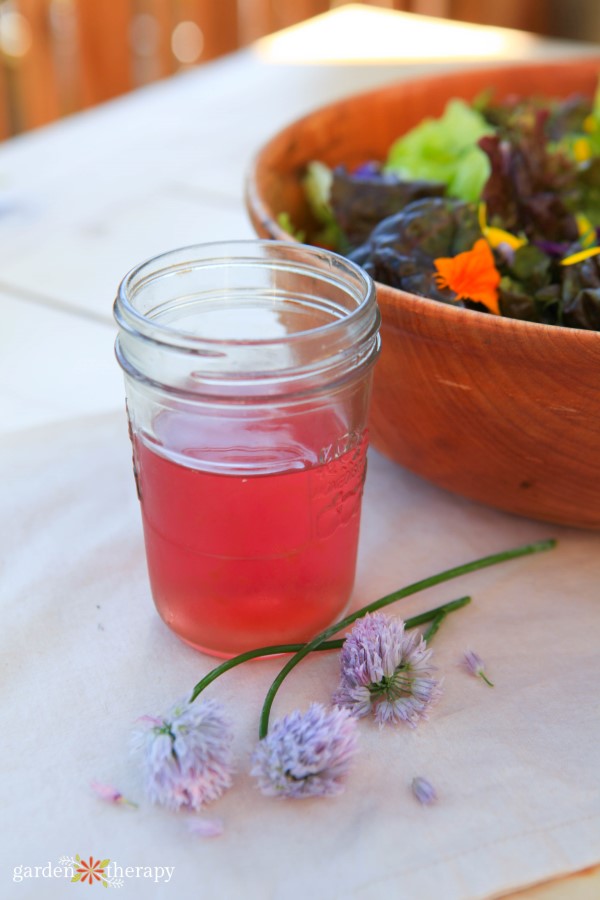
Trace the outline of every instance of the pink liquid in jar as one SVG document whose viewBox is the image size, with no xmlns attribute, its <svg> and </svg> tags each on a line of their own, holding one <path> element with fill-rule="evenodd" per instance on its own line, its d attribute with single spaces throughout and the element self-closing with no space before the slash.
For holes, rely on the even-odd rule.
<svg viewBox="0 0 600 900">
<path fill-rule="evenodd" d="M 321 411 L 269 427 L 269 422 L 239 424 L 233 431 L 229 420 L 227 439 L 204 424 L 200 437 L 189 420 L 175 412 L 162 413 L 155 422 L 153 443 L 134 435 L 134 454 L 141 505 L 149 575 L 156 608 L 167 625 L 186 642 L 213 655 L 228 656 L 266 645 L 305 641 L 340 617 L 348 602 L 354 582 L 362 490 L 365 476 L 367 435 L 346 434 L 333 412 Z M 210 460 L 227 459 L 231 474 L 210 470 Z"/>
</svg>

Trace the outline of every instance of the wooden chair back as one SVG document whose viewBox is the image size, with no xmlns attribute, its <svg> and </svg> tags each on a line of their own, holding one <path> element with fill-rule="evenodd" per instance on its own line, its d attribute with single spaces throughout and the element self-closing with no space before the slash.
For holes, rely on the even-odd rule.
<svg viewBox="0 0 600 900">
<path fill-rule="evenodd" d="M 340 5 L 345 0 L 0 0 L 0 138 L 36 127 L 73 112 L 98 103 L 189 66 L 207 61 L 241 47 L 260 37 Z M 480 0 L 361 0 L 372 5 L 457 18 L 476 18 Z M 519 8 L 543 4 L 547 0 L 505 0 Z"/>
</svg>

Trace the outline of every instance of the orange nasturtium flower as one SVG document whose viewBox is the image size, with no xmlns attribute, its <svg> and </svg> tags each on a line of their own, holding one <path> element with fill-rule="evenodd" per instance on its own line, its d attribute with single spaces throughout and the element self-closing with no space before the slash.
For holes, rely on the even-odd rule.
<svg viewBox="0 0 600 900">
<path fill-rule="evenodd" d="M 448 288 L 456 294 L 458 299 L 468 299 L 484 304 L 493 314 L 499 314 L 498 288 L 500 281 L 500 275 L 496 268 L 492 252 L 486 240 L 482 238 L 477 240 L 472 249 L 450 258 L 437 258 L 433 261 L 437 271 L 435 278 L 438 288 Z"/>
</svg>

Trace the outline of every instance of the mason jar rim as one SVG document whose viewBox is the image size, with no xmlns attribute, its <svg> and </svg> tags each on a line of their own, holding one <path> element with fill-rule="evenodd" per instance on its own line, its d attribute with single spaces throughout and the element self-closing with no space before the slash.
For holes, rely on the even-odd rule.
<svg viewBox="0 0 600 900">
<path fill-rule="evenodd" d="M 293 343 L 310 337 L 330 336 L 338 330 L 344 330 L 368 314 L 375 301 L 375 284 L 369 275 L 356 263 L 331 250 L 294 242 L 258 239 L 206 242 L 175 248 L 148 258 L 135 266 L 125 275 L 119 286 L 114 306 L 114 314 L 118 324 L 127 331 L 154 342 L 182 350 L 188 349 L 192 351 L 203 345 L 215 348 L 242 346 L 266 347 Z M 205 337 L 155 320 L 135 308 L 134 299 L 144 286 L 172 272 L 239 263 L 267 268 L 273 265 L 286 270 L 309 271 L 311 257 L 339 267 L 340 275 L 336 278 L 333 268 L 330 273 L 317 269 L 312 274 L 338 286 L 357 300 L 357 306 L 333 321 L 311 328 L 276 337 L 262 338 Z M 261 249 L 279 250 L 290 256 L 297 255 L 298 260 L 257 255 Z M 349 285 L 341 272 L 352 275 L 356 281 L 356 290 Z M 144 269 L 149 269 L 147 277 L 136 283 Z M 309 258 L 303 266 L 302 256 Z M 207 255 L 213 249 L 214 255 Z"/>
</svg>

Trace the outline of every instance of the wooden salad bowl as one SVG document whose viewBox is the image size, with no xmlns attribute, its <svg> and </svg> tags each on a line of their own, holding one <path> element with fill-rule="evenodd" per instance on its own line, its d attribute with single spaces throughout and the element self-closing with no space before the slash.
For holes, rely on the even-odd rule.
<svg viewBox="0 0 600 900">
<path fill-rule="evenodd" d="M 444 488 L 496 508 L 542 520 L 600 530 L 600 333 L 499 317 L 440 303 L 377 283 L 377 294 L 382 316 L 382 353 L 375 370 L 370 429 L 372 445 L 396 462 Z M 565 97 L 576 91 L 593 97 L 600 72 L 600 59 L 552 64 L 522 64 L 439 75 L 396 84 L 345 99 L 318 110 L 285 128 L 265 145 L 254 160 L 247 179 L 246 204 L 255 229 L 261 237 L 294 240 L 277 224 L 278 213 L 287 212 L 296 228 L 311 228 L 311 221 L 300 183 L 307 163 L 313 160 L 352 166 L 368 160 L 384 159 L 393 140 L 427 116 L 441 115 L 447 101 L 455 96 L 470 100 L 490 86 L 499 100 L 513 93 Z"/>
</svg>

